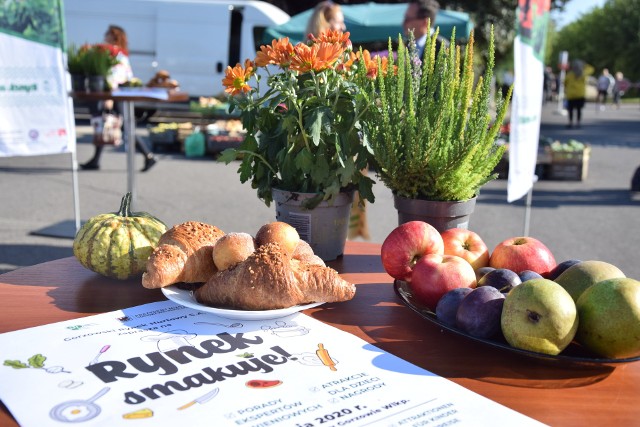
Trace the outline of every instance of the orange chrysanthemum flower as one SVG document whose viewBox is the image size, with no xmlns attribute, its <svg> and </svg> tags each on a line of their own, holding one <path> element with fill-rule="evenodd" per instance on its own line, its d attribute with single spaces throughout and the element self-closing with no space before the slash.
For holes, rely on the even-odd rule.
<svg viewBox="0 0 640 427">
<path fill-rule="evenodd" d="M 239 64 L 232 68 L 228 66 L 222 83 L 225 87 L 225 92 L 234 95 L 248 92 L 252 89 L 248 82 L 253 73 L 253 67 L 251 61 L 247 60 L 245 62 L 245 67 Z"/>
<path fill-rule="evenodd" d="M 372 59 L 368 50 L 364 50 L 362 53 L 358 52 L 358 58 L 363 64 L 366 70 L 366 73 L 369 78 L 376 78 L 378 69 L 377 59 L 377 55 Z"/>
<path fill-rule="evenodd" d="M 358 57 L 354 52 L 350 52 L 349 54 L 349 58 L 343 63 L 338 64 L 336 68 L 336 70 L 343 72 L 349 72 L 355 61 L 356 62 L 358 58 Z"/>
<path fill-rule="evenodd" d="M 381 57 L 381 65 L 383 73 L 383 75 L 386 75 L 388 71 L 388 57 L 384 56 L 386 57 Z M 394 65 L 393 70 L 394 74 L 398 73 L 397 72 L 397 65 Z M 375 58 L 374 56 L 374 60 L 377 62 L 378 55 L 377 54 Z"/>
<path fill-rule="evenodd" d="M 264 45 L 260 46 L 260 51 L 256 53 L 255 64 L 259 67 L 264 67 L 270 64 L 278 65 L 285 69 L 289 64 L 294 51 L 293 45 L 289 41 L 287 37 L 281 39 L 272 41 L 272 46 Z"/>
<path fill-rule="evenodd" d="M 327 29 L 321 33 L 317 38 L 311 35 L 310 39 L 315 43 L 323 43 L 321 42 L 330 43 L 338 43 L 342 45 L 346 49 L 351 47 L 350 34 L 349 32 L 344 32 L 337 30 Z"/>
<path fill-rule="evenodd" d="M 294 54 L 290 66 L 291 69 L 302 73 L 308 72 L 312 70 L 317 72 L 332 67 L 344 52 L 344 48 L 339 43 L 330 43 L 322 42 L 309 46 L 303 43 L 300 43 L 294 47 Z"/>
<path fill-rule="evenodd" d="M 388 57 L 381 57 L 378 55 L 376 55 L 372 58 L 369 51 L 363 50 L 362 57 L 358 51 L 358 59 L 363 63 L 365 67 L 367 72 L 367 76 L 372 79 L 377 77 L 378 73 L 378 61 L 380 60 L 383 75 L 386 75 L 388 66 Z M 396 69 L 395 65 L 393 69 Z"/>
</svg>

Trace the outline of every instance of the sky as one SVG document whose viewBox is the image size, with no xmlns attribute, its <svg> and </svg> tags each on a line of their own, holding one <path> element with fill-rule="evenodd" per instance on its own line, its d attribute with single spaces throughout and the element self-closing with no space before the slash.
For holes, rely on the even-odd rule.
<svg viewBox="0 0 640 427">
<path fill-rule="evenodd" d="M 556 21 L 558 29 L 580 18 L 584 14 L 588 13 L 596 7 L 602 7 L 606 2 L 606 0 L 572 0 L 566 3 L 563 13 L 553 12 L 552 16 Z"/>
</svg>

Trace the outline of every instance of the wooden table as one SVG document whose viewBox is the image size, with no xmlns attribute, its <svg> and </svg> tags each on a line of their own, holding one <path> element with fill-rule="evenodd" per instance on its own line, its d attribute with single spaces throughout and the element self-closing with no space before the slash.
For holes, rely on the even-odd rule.
<svg viewBox="0 0 640 427">
<path fill-rule="evenodd" d="M 345 256 L 329 264 L 340 272 L 343 278 L 357 285 L 356 298 L 347 302 L 324 305 L 304 312 L 314 318 L 357 336 L 389 352 L 515 410 L 552 426 L 630 426 L 640 424 L 640 363 L 630 363 L 616 367 L 569 367 L 550 364 L 483 345 L 443 330 L 421 318 L 402 304 L 394 292 L 391 278 L 385 273 L 380 261 L 380 245 L 361 242 L 348 242 Z M 70 257 L 16 270 L 0 276 L 0 333 L 111 311 L 165 299 L 160 290 L 149 290 L 142 287 L 139 280 L 117 281 L 100 276 L 82 267 L 74 258 Z M 5 408 L 0 404 L 0 426 L 17 425 Z"/>
<path fill-rule="evenodd" d="M 123 110 L 125 139 L 127 143 L 127 156 L 128 186 L 127 191 L 132 193 L 132 211 L 137 199 L 137 194 L 135 182 L 135 131 L 136 127 L 134 110 L 135 102 L 149 101 L 162 102 L 184 102 L 189 100 L 189 96 L 187 93 L 170 90 L 166 90 L 167 99 L 160 99 L 151 93 L 145 95 L 144 92 L 128 95 L 120 93 L 116 96 L 111 92 L 71 92 L 70 95 L 73 99 L 80 101 L 102 101 L 112 99 L 123 103 Z"/>
</svg>

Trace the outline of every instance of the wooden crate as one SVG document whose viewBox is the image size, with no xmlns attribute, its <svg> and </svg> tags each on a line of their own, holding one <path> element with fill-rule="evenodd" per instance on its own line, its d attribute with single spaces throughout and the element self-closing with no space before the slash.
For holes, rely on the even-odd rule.
<svg viewBox="0 0 640 427">
<path fill-rule="evenodd" d="M 551 156 L 549 152 L 542 147 L 539 147 L 537 155 L 537 159 L 535 169 L 535 173 L 539 179 L 546 179 L 548 166 L 551 162 Z M 509 169 L 509 152 L 507 150 L 492 172 L 498 174 L 498 179 L 508 179 Z"/>
<path fill-rule="evenodd" d="M 548 173 L 549 179 L 556 180 L 573 180 L 582 181 L 587 179 L 588 171 L 588 166 L 590 154 L 590 147 L 586 147 L 582 152 L 552 152 L 551 157 L 551 162 Z"/>
</svg>

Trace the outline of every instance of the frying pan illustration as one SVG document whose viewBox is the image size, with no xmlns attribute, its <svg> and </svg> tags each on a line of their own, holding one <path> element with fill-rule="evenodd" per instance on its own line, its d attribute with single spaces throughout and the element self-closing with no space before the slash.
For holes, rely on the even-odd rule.
<svg viewBox="0 0 640 427">
<path fill-rule="evenodd" d="M 101 397 L 109 391 L 111 387 L 106 387 L 87 400 L 76 399 L 61 403 L 52 408 L 50 412 L 50 417 L 57 421 L 73 423 L 82 422 L 95 418 L 101 413 L 101 407 L 94 403 L 97 399 Z"/>
</svg>

